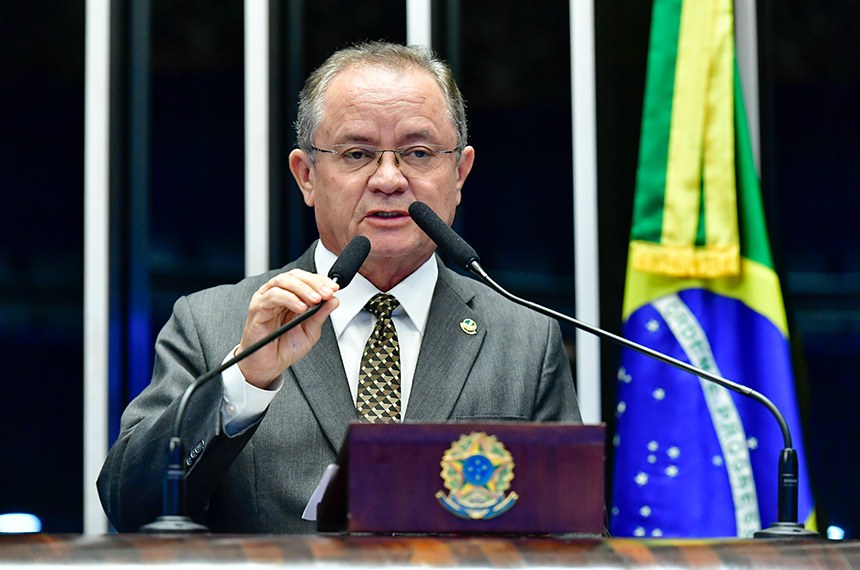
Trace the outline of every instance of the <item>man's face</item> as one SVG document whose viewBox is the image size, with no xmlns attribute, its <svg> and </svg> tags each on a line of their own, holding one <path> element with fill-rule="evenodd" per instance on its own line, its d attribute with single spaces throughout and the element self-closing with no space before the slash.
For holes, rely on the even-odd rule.
<svg viewBox="0 0 860 570">
<path fill-rule="evenodd" d="M 357 170 L 349 170 L 338 155 L 317 152 L 315 165 L 303 151 L 293 151 L 290 162 L 307 205 L 313 207 L 322 243 L 337 255 L 355 235 L 365 235 L 373 245 L 369 262 L 416 267 L 431 255 L 436 247 L 408 216 L 408 207 L 414 200 L 423 201 L 450 224 L 460 200 L 460 191 L 472 165 L 474 150 L 467 146 L 458 163 L 456 153 L 437 156 L 436 167 L 429 171 L 416 172 L 390 152 L 382 153 L 379 164 L 374 160 Z M 423 145 L 450 150 L 456 148 L 457 136 L 440 88 L 427 72 L 415 70 L 397 71 L 376 67 L 361 66 L 344 70 L 331 81 L 324 98 L 322 119 L 314 135 L 314 146 L 320 149 L 345 148 L 351 144 L 391 149 Z"/>
</svg>

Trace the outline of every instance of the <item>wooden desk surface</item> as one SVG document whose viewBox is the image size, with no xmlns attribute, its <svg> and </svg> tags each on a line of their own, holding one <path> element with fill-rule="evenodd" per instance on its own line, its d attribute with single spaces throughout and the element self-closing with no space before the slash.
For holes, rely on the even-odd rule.
<svg viewBox="0 0 860 570">
<path fill-rule="evenodd" d="M 126 535 L 82 536 L 37 534 L 0 536 L 0 567 L 43 568 L 72 565 L 91 567 L 128 568 L 155 565 L 165 568 L 217 565 L 222 568 L 242 567 L 345 568 L 404 568 L 413 566 L 435 568 L 525 568 L 529 567 L 606 568 L 650 567 L 675 568 L 860 568 L 860 541 L 848 541 L 692 540 L 581 539 L 461 537 L 407 537 L 315 535 L 300 536 L 246 535 L 155 536 L 149 535 Z"/>
</svg>

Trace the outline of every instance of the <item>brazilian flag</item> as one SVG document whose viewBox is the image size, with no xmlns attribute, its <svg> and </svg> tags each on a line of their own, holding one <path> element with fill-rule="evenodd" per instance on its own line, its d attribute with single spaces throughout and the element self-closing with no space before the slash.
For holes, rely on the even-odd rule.
<svg viewBox="0 0 860 570">
<path fill-rule="evenodd" d="M 784 306 L 768 240 L 760 189 L 753 159 L 735 58 L 733 0 L 654 0 L 635 200 L 623 311 L 623 336 L 763 393 L 784 413 L 799 457 L 799 513 L 801 522 L 813 527 L 813 509 L 794 382 Z M 617 428 L 610 524 L 612 535 L 646 537 L 747 537 L 777 519 L 777 464 L 784 444 L 778 422 L 763 405 L 633 351 L 624 350 L 618 376 Z"/>
</svg>

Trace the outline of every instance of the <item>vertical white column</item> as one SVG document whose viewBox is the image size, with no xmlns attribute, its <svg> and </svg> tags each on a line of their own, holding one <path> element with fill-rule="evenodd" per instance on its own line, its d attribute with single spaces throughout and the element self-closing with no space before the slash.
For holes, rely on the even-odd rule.
<svg viewBox="0 0 860 570">
<path fill-rule="evenodd" d="M 269 182 L 269 18 L 269 0 L 244 0 L 244 39 L 245 145 L 245 275 L 261 273 L 269 269 Z"/>
<path fill-rule="evenodd" d="M 108 396 L 109 320 L 109 174 L 110 46 L 110 0 L 86 0 L 85 73 L 84 194 L 84 466 L 84 534 L 101 534 L 107 530 L 107 521 L 100 504 L 95 485 L 96 480 L 107 451 Z"/>
<path fill-rule="evenodd" d="M 406 8 L 407 20 L 407 44 L 412 45 L 423 45 L 428 47 L 432 47 L 432 41 L 431 4 L 430 0 L 407 0 Z"/>
<path fill-rule="evenodd" d="M 569 0 L 570 19 L 572 110 L 573 134 L 574 248 L 575 258 L 575 302 L 577 319 L 590 324 L 599 325 L 599 282 L 596 148 L 594 12 L 592 0 Z M 600 350 L 599 339 L 583 331 L 576 331 L 576 369 L 580 409 L 585 423 L 595 423 L 601 421 L 601 399 Z"/>
<path fill-rule="evenodd" d="M 753 154 L 757 171 L 761 176 L 760 141 L 759 85 L 758 64 L 757 25 L 756 0 L 735 0 L 735 32 L 738 63 L 741 78 Z"/>
</svg>

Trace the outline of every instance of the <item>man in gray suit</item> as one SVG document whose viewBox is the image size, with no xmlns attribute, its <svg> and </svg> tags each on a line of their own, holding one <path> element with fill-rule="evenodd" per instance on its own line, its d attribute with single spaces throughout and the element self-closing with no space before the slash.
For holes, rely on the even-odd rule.
<svg viewBox="0 0 860 570">
<path fill-rule="evenodd" d="M 320 237 L 301 258 L 282 269 L 180 298 L 158 339 L 152 383 L 123 412 L 121 434 L 108 455 L 98 482 L 101 499 L 112 523 L 119 531 L 134 531 L 159 515 L 164 455 L 181 395 L 194 378 L 230 358 L 313 305 L 323 303 L 316 315 L 202 387 L 191 399 L 184 424 L 189 514 L 216 532 L 313 532 L 315 525 L 300 516 L 326 465 L 334 462 L 350 421 L 581 421 L 571 375 L 556 322 L 515 305 L 473 280 L 453 273 L 434 255 L 435 244 L 410 220 L 408 206 L 420 199 L 450 225 L 476 154 L 467 143 L 464 103 L 449 69 L 424 48 L 374 43 L 339 50 L 309 77 L 301 94 L 297 125 L 298 147 L 290 153 L 289 164 L 307 205 L 313 208 Z M 381 416 L 364 408 L 376 406 L 368 397 L 365 343 L 384 322 L 396 329 L 394 388 L 384 390 Z M 373 247 L 358 276 L 343 290 L 325 275 L 347 243 L 358 234 L 368 237 Z M 378 319 L 364 307 L 381 292 L 393 296 L 394 313 Z"/>
</svg>

